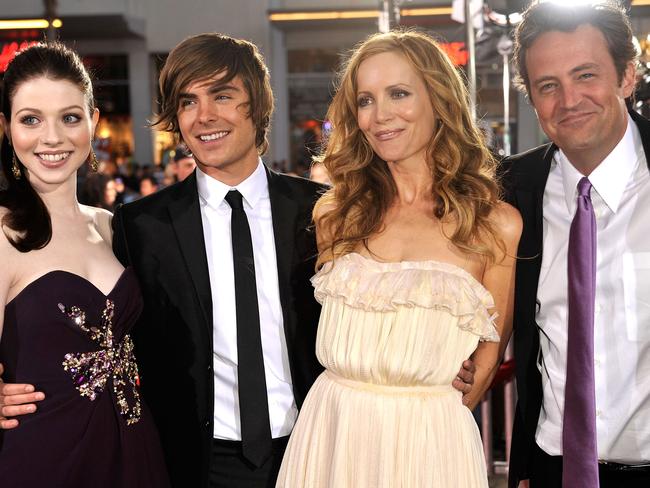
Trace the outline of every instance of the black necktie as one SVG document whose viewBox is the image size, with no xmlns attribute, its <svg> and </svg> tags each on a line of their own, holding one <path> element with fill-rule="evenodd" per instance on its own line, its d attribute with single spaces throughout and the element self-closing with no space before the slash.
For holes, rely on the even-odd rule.
<svg viewBox="0 0 650 488">
<path fill-rule="evenodd" d="M 259 468 L 271 454 L 271 435 L 261 337 L 252 242 L 248 220 L 243 207 L 242 195 L 236 190 L 231 190 L 226 194 L 225 199 L 232 209 L 231 224 L 236 303 L 238 366 L 238 387 L 243 456 Z"/>
</svg>

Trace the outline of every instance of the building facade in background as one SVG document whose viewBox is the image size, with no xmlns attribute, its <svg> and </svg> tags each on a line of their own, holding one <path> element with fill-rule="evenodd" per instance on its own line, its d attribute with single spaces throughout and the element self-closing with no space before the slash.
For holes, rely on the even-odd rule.
<svg viewBox="0 0 650 488">
<path fill-rule="evenodd" d="M 168 134 L 151 131 L 146 125 L 156 111 L 158 73 L 168 52 L 185 37 L 202 32 L 216 31 L 249 40 L 258 45 L 265 56 L 270 70 L 277 105 L 267 162 L 283 162 L 285 169 L 307 164 L 328 129 L 325 113 L 333 91 L 334 72 L 342 58 L 358 42 L 378 30 L 378 18 L 383 1 L 375 0 L 229 0 L 57 0 L 56 15 L 63 23 L 57 31 L 59 39 L 77 50 L 94 74 L 97 100 L 102 116 L 98 127 L 96 144 L 98 153 L 119 163 L 129 159 L 143 165 L 164 163 L 175 143 Z M 496 152 L 503 145 L 499 138 L 503 128 L 502 58 L 496 53 L 496 42 L 503 29 L 491 27 L 480 36 L 477 49 L 478 97 L 477 112 L 487 132 L 493 136 Z M 465 27 L 451 19 L 451 0 L 402 2 L 401 24 L 425 29 L 446 44 L 447 50 L 461 70 L 466 63 Z M 542 142 L 543 138 L 531 109 L 521 97 L 510 91 L 512 150 L 523 150 Z M 41 29 L 0 30 L 0 72 L 15 49 L 44 38 Z M 1 20 L 44 18 L 44 2 L 40 0 L 0 0 Z M 634 6 L 631 14 L 638 37 L 645 40 L 650 29 L 648 7 Z"/>
</svg>

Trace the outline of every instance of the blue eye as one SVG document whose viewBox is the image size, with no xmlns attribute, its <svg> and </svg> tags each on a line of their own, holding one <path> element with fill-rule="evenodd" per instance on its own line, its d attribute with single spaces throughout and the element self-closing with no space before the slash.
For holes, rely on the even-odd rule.
<svg viewBox="0 0 650 488">
<path fill-rule="evenodd" d="M 20 121 L 22 124 L 30 126 L 31 125 L 35 125 L 39 122 L 38 118 L 32 115 L 28 115 L 21 118 Z"/>
<path fill-rule="evenodd" d="M 364 107 L 372 103 L 372 101 L 370 97 L 364 96 L 365 97 L 360 97 L 357 101 L 358 108 L 359 107 Z"/>
<path fill-rule="evenodd" d="M 555 88 L 556 84 L 554 83 L 545 83 L 539 87 L 539 91 L 543 93 L 546 93 L 551 91 Z"/>
<path fill-rule="evenodd" d="M 394 98 L 403 98 L 409 95 L 410 93 L 404 90 L 400 90 L 395 90 L 391 92 L 391 96 Z"/>
<path fill-rule="evenodd" d="M 194 100 L 186 99 L 182 99 L 180 102 L 180 108 L 184 108 L 192 104 L 194 104 Z"/>
<path fill-rule="evenodd" d="M 68 114 L 64 115 L 63 119 L 64 123 L 69 124 L 73 124 L 79 122 L 82 118 L 82 117 L 76 114 Z"/>
</svg>

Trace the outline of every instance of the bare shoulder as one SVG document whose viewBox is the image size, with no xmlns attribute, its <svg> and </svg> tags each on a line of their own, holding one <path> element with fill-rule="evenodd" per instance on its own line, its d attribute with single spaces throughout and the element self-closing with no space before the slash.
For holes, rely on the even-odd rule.
<svg viewBox="0 0 650 488">
<path fill-rule="evenodd" d="M 508 245 L 510 243 L 517 243 L 521 235 L 523 227 L 523 222 L 519 211 L 511 205 L 500 200 L 492 209 L 489 217 L 494 226 L 496 231 L 501 239 Z"/>
<path fill-rule="evenodd" d="M 334 201 L 333 196 L 329 190 L 319 198 L 314 207 L 313 216 L 315 221 L 317 222 L 325 215 L 335 209 L 336 206 Z"/>
<path fill-rule="evenodd" d="M 329 246 L 333 240 L 334 235 L 331 220 L 326 219 L 325 222 L 322 218 L 337 208 L 333 198 L 331 191 L 328 191 L 316 202 L 313 213 L 313 219 L 315 224 L 317 243 L 320 252 L 329 247 Z"/>
<path fill-rule="evenodd" d="M 96 229 L 101 236 L 103 240 L 110 244 L 112 241 L 112 234 L 111 223 L 113 215 L 110 211 L 100 208 L 82 205 L 82 211 L 84 211 L 94 223 Z"/>
</svg>

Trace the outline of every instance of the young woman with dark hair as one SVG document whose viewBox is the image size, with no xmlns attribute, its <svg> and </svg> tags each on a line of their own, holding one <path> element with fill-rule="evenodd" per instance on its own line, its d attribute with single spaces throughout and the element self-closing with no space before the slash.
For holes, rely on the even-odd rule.
<svg viewBox="0 0 650 488">
<path fill-rule="evenodd" d="M 90 145 L 99 114 L 94 105 L 90 78 L 79 57 L 60 43 L 34 45 L 18 54 L 5 73 L 0 123 L 4 134 L 0 155 L 6 186 L 0 193 L 0 258 L 3 268 L 0 278 L 0 359 L 4 366 L 4 380 L 15 388 L 35 386 L 39 393 L 30 393 L 32 400 L 44 398 L 28 407 L 35 412 L 21 419 L 19 428 L 0 431 L 0 478 L 2 486 L 40 487 L 44 486 L 147 487 L 169 486 L 159 441 L 148 411 L 139 396 L 139 380 L 129 332 L 142 309 L 141 295 L 133 272 L 122 267 L 111 251 L 111 214 L 104 210 L 79 204 L 76 192 L 76 172 L 82 164 L 97 164 Z M 17 421 L 1 419 L 12 414 L 11 407 L 3 406 L 0 417 L 4 428 L 17 426 Z"/>
</svg>

